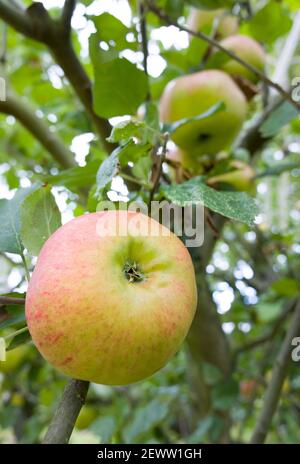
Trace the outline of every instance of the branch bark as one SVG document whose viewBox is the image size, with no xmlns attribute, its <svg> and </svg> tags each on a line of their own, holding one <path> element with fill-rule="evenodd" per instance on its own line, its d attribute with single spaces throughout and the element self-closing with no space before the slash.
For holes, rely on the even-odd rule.
<svg viewBox="0 0 300 464">
<path fill-rule="evenodd" d="M 69 168 L 76 165 L 72 153 L 57 136 L 56 134 L 50 131 L 47 124 L 40 118 L 35 115 L 35 110 L 24 103 L 21 99 L 14 95 L 8 93 L 6 101 L 0 101 L 0 112 L 13 116 L 31 133 L 52 156 L 62 167 Z"/>
<path fill-rule="evenodd" d="M 266 391 L 263 407 L 259 418 L 251 439 L 251 444 L 260 444 L 264 443 L 279 401 L 282 388 L 291 358 L 292 340 L 297 336 L 299 336 L 300 330 L 300 298 L 299 298 L 294 311 L 290 326 L 287 332 L 273 369 L 271 379 Z"/>
<path fill-rule="evenodd" d="M 90 382 L 71 379 L 65 388 L 59 405 L 45 436 L 42 444 L 66 444 L 68 443 L 80 411 L 85 402 Z"/>
</svg>

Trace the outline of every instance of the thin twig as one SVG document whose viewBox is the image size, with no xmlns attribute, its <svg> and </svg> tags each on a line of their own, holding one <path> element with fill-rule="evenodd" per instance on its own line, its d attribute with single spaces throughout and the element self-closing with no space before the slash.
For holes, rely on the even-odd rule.
<svg viewBox="0 0 300 464">
<path fill-rule="evenodd" d="M 67 444 L 69 440 L 75 425 L 75 423 L 81 409 L 85 402 L 89 386 L 89 382 L 85 381 L 71 379 L 68 383 L 65 388 L 59 405 L 57 409 L 43 441 L 44 444 Z"/>
<path fill-rule="evenodd" d="M 245 344 L 237 348 L 234 354 L 237 356 L 238 355 L 245 352 L 253 349 L 267 342 L 271 339 L 274 338 L 280 328 L 282 323 L 286 318 L 293 308 L 295 304 L 295 300 L 291 300 L 283 309 L 282 312 L 276 320 L 271 330 L 267 333 L 255 339 L 245 343 Z"/>
<path fill-rule="evenodd" d="M 249 63 L 245 61 L 233 52 L 229 50 L 223 46 L 218 42 L 212 38 L 205 34 L 200 31 L 196 32 L 180 24 L 172 18 L 159 8 L 154 5 L 152 1 L 147 1 L 148 8 L 155 14 L 163 21 L 167 24 L 178 28 L 181 30 L 186 32 L 207 42 L 212 46 L 223 52 L 239 63 L 260 78 L 260 80 L 264 82 L 269 86 L 273 88 L 287 100 L 300 112 L 300 103 L 296 102 L 293 98 L 291 94 L 283 89 L 278 83 L 274 82 L 270 79 L 262 72 L 257 68 Z"/>
<path fill-rule="evenodd" d="M 94 124 L 97 132 L 101 136 L 102 143 L 107 152 L 111 152 L 114 148 L 113 144 L 109 144 L 106 139 L 109 135 L 111 131 L 111 126 L 109 122 L 96 114 L 93 107 L 92 88 L 92 84 L 74 49 L 69 32 L 65 28 L 61 26 L 62 21 L 53 20 L 41 2 L 35 2 L 30 5 L 27 10 L 23 11 L 1 0 L 0 1 L 0 18 L 9 25 L 25 36 L 45 44 L 49 48 L 57 63 L 61 67 L 74 90 Z M 69 1 L 66 5 L 71 6 L 73 2 Z M 67 10 L 70 15 L 71 8 Z M 67 19 L 69 20 L 68 14 Z"/>
<path fill-rule="evenodd" d="M 146 13 L 144 4 L 143 0 L 138 0 L 138 4 L 140 23 L 140 27 L 143 56 L 143 65 L 145 74 L 148 76 L 148 45 L 147 30 Z"/>
<path fill-rule="evenodd" d="M 0 305 L 12 305 L 25 304 L 25 299 L 23 298 L 16 298 L 12 297 L 0 296 Z"/>
<path fill-rule="evenodd" d="M 291 359 L 292 341 L 300 332 L 300 298 L 299 298 L 288 330 L 272 371 L 272 376 L 266 391 L 262 410 L 258 420 L 251 439 L 251 443 L 263 444 L 266 438 L 279 401 L 282 388 Z"/>
<path fill-rule="evenodd" d="M 62 167 L 69 168 L 76 165 L 72 153 L 55 133 L 50 131 L 48 126 L 43 119 L 36 116 L 35 109 L 26 104 L 21 98 L 9 92 L 6 99 L 6 101 L 0 101 L 0 112 L 13 116 L 33 135 L 52 156 Z"/>
<path fill-rule="evenodd" d="M 22 262 L 24 267 L 26 279 L 29 284 L 30 279 L 30 275 L 26 260 L 24 253 L 22 251 L 21 256 Z"/>
<path fill-rule="evenodd" d="M 3 23 L 2 40 L 0 55 L 0 63 L 1 65 L 5 65 L 7 58 L 7 27 L 6 23 Z"/>
<path fill-rule="evenodd" d="M 151 207 L 151 203 L 157 190 L 162 173 L 163 162 L 164 162 L 166 154 L 167 148 L 167 143 L 169 138 L 169 134 L 167 133 L 165 134 L 164 135 L 164 139 L 160 154 L 157 153 L 158 149 L 158 146 L 155 146 L 152 151 L 152 155 L 153 161 L 151 177 L 152 187 L 149 198 L 149 207 Z"/>
</svg>

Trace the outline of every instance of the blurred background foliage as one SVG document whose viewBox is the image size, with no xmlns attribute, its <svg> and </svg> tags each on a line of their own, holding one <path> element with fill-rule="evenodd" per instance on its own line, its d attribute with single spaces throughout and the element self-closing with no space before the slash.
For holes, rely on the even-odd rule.
<svg viewBox="0 0 300 464">
<path fill-rule="evenodd" d="M 204 418 L 198 409 L 198 399 L 193 386 L 193 368 L 188 349 L 185 345 L 166 367 L 146 381 L 127 387 L 109 387 L 93 384 L 76 424 L 70 443 L 214 443 L 222 441 L 225 431 L 233 442 L 248 442 L 263 404 L 263 397 L 273 364 L 282 342 L 288 320 L 286 306 L 299 294 L 300 286 L 300 182 L 300 121 L 298 116 L 280 129 L 254 159 L 255 170 L 266 175 L 257 178 L 255 190 L 261 213 L 254 228 L 235 221 L 227 223 L 206 269 L 211 293 L 232 351 L 233 373 L 225 382 L 218 367 L 205 362 L 201 364 L 202 377 L 212 393 L 210 403 Z M 0 22 L 0 50 L 3 54 L 0 72 L 7 80 L 9 88 L 56 134 L 73 153 L 77 166 L 63 169 L 30 133 L 12 116 L 0 114 L 0 197 L 10 199 L 18 188 L 30 186 L 38 181 L 50 183 L 64 223 L 85 211 L 94 211 L 97 203 L 94 198 L 97 171 L 106 155 L 97 138 L 87 113 L 75 96 L 71 86 L 45 46 L 22 36 Z M 0 443 L 39 443 L 57 406 L 66 379 L 43 360 L 30 341 L 20 340 L 20 346 L 7 352 L 7 361 L 0 363 Z M 132 63 L 141 65 L 143 58 L 138 42 L 136 3 L 123 0 L 96 1 L 78 1 L 72 22 L 74 47 L 90 78 L 94 80 L 93 49 L 89 37 L 97 30 L 97 19 L 100 23 L 102 60 L 109 53 L 125 57 Z M 188 43 L 187 35 L 163 26 L 154 14 L 149 14 L 149 70 L 152 96 L 156 101 L 169 80 L 198 68 L 207 47 L 205 43 L 195 39 Z M 262 43 L 268 54 L 267 73 L 272 76 L 277 64 L 277 60 L 299 5 L 297 0 L 279 1 L 251 0 L 251 13 L 244 9 L 246 2 L 234 11 L 239 17 L 241 33 L 250 35 Z M 299 363 L 292 363 L 281 396 L 281 400 L 268 437 L 270 443 L 300 443 L 300 378 Z M 0 253 L 0 294 L 26 293 L 25 273 L 21 258 L 16 254 Z M 24 326 L 24 307 L 16 305 L 10 308 L 12 317 L 0 321 L 0 335 L 4 336 Z M 160 0 L 157 4 L 174 16 L 188 16 L 191 3 Z M 113 200 L 133 197 L 120 176 L 109 184 L 108 195 Z M 100 100 L 112 101 L 120 77 L 112 68 L 111 85 L 106 86 Z M 249 120 L 262 108 L 265 89 L 262 85 L 259 94 L 251 101 Z M 290 68 L 290 79 L 300 76 L 300 42 Z M 58 17 L 63 1 L 43 2 L 53 17 Z M 142 179 L 145 157 L 136 162 L 136 175 Z M 127 81 L 119 84 L 125 88 L 137 73 L 128 69 Z M 247 150 L 235 153 L 237 158 L 249 161 Z M 36 261 L 27 254 L 28 266 L 32 269 Z M 89 192 L 87 203 L 82 202 L 82 191 Z M 108 103 L 106 117 L 110 118 L 113 112 Z M 102 12 L 111 13 L 101 17 Z"/>
</svg>

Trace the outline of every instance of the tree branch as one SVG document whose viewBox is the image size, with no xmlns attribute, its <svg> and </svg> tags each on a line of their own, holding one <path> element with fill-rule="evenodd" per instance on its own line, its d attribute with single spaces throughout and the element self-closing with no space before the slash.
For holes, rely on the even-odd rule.
<svg viewBox="0 0 300 464">
<path fill-rule="evenodd" d="M 282 388 L 286 375 L 291 358 L 292 340 L 298 335 L 299 337 L 300 327 L 300 298 L 299 298 L 295 308 L 291 322 L 274 366 L 271 379 L 266 391 L 263 407 L 259 418 L 251 439 L 251 443 L 256 444 L 260 444 L 264 443 L 279 401 Z"/>
<path fill-rule="evenodd" d="M 65 1 L 62 12 L 61 19 L 62 25 L 64 26 L 65 30 L 69 30 L 70 32 L 71 26 L 71 22 L 72 18 L 76 5 L 76 0 L 65 0 Z"/>
<path fill-rule="evenodd" d="M 8 24 L 13 25 L 14 28 L 24 35 L 31 37 L 32 31 L 31 23 L 29 19 L 23 11 L 12 6 L 6 2 L 0 0 L 0 18 Z"/>
<path fill-rule="evenodd" d="M 57 136 L 57 135 L 50 131 L 47 124 L 40 118 L 36 116 L 34 109 L 28 107 L 21 99 L 9 93 L 6 101 L 0 101 L 0 112 L 13 116 L 31 133 L 52 156 L 63 168 L 68 168 L 76 165 L 71 152 Z"/>
<path fill-rule="evenodd" d="M 282 312 L 275 321 L 273 327 L 265 334 L 238 347 L 235 351 L 235 355 L 238 355 L 246 351 L 252 350 L 252 349 L 262 345 L 267 342 L 271 339 L 274 338 L 281 326 L 281 325 L 285 320 L 294 307 L 295 305 L 295 300 L 291 300 L 293 301 L 289 301 L 283 309 Z"/>
<path fill-rule="evenodd" d="M 79 60 L 74 50 L 69 32 L 70 24 L 66 27 L 66 21 L 70 22 L 72 16 L 73 8 L 75 2 L 71 0 L 66 0 L 62 16 L 60 21 L 56 21 L 51 18 L 41 2 L 34 2 L 25 12 L 21 12 L 17 9 L 7 5 L 3 0 L 0 0 L 0 18 L 19 32 L 30 38 L 43 43 L 48 46 L 55 59 L 64 72 L 66 77 L 69 81 L 86 110 L 95 126 L 97 132 L 101 137 L 104 148 L 110 153 L 115 147 L 106 141 L 111 131 L 111 127 L 108 121 L 96 115 L 93 109 L 92 94 L 92 85 L 90 80 Z"/>
<path fill-rule="evenodd" d="M 90 382 L 71 379 L 68 383 L 65 388 L 59 405 L 43 440 L 43 444 L 67 444 L 72 433 L 77 418 L 81 409 L 85 402 Z"/>
<path fill-rule="evenodd" d="M 300 112 L 300 104 L 292 98 L 291 94 L 283 89 L 278 83 L 274 82 L 270 79 L 262 72 L 257 68 L 249 63 L 245 61 L 233 52 L 227 49 L 223 46 L 219 42 L 207 35 L 201 32 L 196 32 L 180 24 L 169 16 L 163 11 L 154 5 L 153 2 L 148 0 L 147 3 L 149 10 L 155 14 L 163 21 L 167 24 L 177 27 L 181 30 L 186 32 L 193 36 L 197 37 L 205 41 L 214 47 L 221 51 L 259 77 L 261 81 L 268 85 L 269 87 L 273 88 L 287 100 Z"/>
<path fill-rule="evenodd" d="M 8 297 L 4 296 L 0 296 L 0 306 L 5 305 L 23 304 L 25 304 L 25 299 L 23 298 Z"/>
<path fill-rule="evenodd" d="M 265 137 L 260 133 L 260 128 L 274 110 L 280 106 L 284 100 L 283 98 L 278 98 L 273 100 L 265 110 L 255 116 L 248 127 L 243 131 L 239 135 L 235 144 L 236 147 L 241 148 L 246 148 L 253 156 L 266 142 L 270 139 Z"/>
</svg>

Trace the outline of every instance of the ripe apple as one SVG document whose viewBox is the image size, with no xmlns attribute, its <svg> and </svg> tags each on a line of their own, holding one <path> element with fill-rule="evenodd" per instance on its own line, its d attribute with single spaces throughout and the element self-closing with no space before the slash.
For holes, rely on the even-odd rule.
<svg viewBox="0 0 300 464">
<path fill-rule="evenodd" d="M 97 383 L 116 385 L 128 384 L 146 378 L 164 366 L 174 353 L 178 350 L 188 331 L 196 309 L 197 295 L 194 270 L 189 253 L 179 238 L 154 220 L 140 213 L 123 211 L 103 211 L 77 217 L 57 230 L 44 244 L 30 282 L 26 300 L 26 317 L 33 340 L 41 354 L 59 370 L 72 377 Z"/>
<path fill-rule="evenodd" d="M 263 71 L 266 63 L 266 55 L 261 45 L 251 37 L 242 35 L 235 35 L 226 38 L 219 43 L 223 46 L 231 51 L 248 63 L 256 67 L 258 70 Z M 219 67 L 234 77 L 241 77 L 246 79 L 253 83 L 257 83 L 259 79 L 258 76 L 239 63 L 235 60 L 230 58 L 224 60 Z"/>
<path fill-rule="evenodd" d="M 220 111 L 202 120 L 192 120 L 175 130 L 171 135 L 172 140 L 182 149 L 194 154 L 193 156 L 200 157 L 204 155 L 215 155 L 220 151 L 229 147 L 240 130 L 246 117 L 247 109 L 247 103 L 244 95 L 232 79 L 224 71 L 214 70 L 207 70 L 180 77 L 168 83 L 160 100 L 160 120 L 165 123 L 172 123 L 187 118 L 191 118 L 203 113 L 220 101 L 225 104 L 225 110 Z"/>
<path fill-rule="evenodd" d="M 250 380 L 245 380 L 240 382 L 240 395 L 246 399 L 249 399 L 255 392 L 258 385 L 257 381 L 253 379 L 248 379 Z"/>
<path fill-rule="evenodd" d="M 242 191 L 250 191 L 253 185 L 253 180 L 255 176 L 255 172 L 253 168 L 245 162 L 238 160 L 232 160 L 229 164 L 230 171 L 219 174 L 211 177 L 207 179 L 206 183 L 211 186 L 217 186 L 223 183 L 228 184 L 232 186 L 237 190 Z"/>
<path fill-rule="evenodd" d="M 236 17 L 225 13 L 227 12 L 222 9 L 208 11 L 206 10 L 201 10 L 193 8 L 187 20 L 187 27 L 195 32 L 200 32 L 198 31 L 209 33 L 214 29 L 214 24 L 217 24 L 216 32 L 217 38 L 222 39 L 236 33 L 238 28 L 238 21 Z"/>
</svg>

